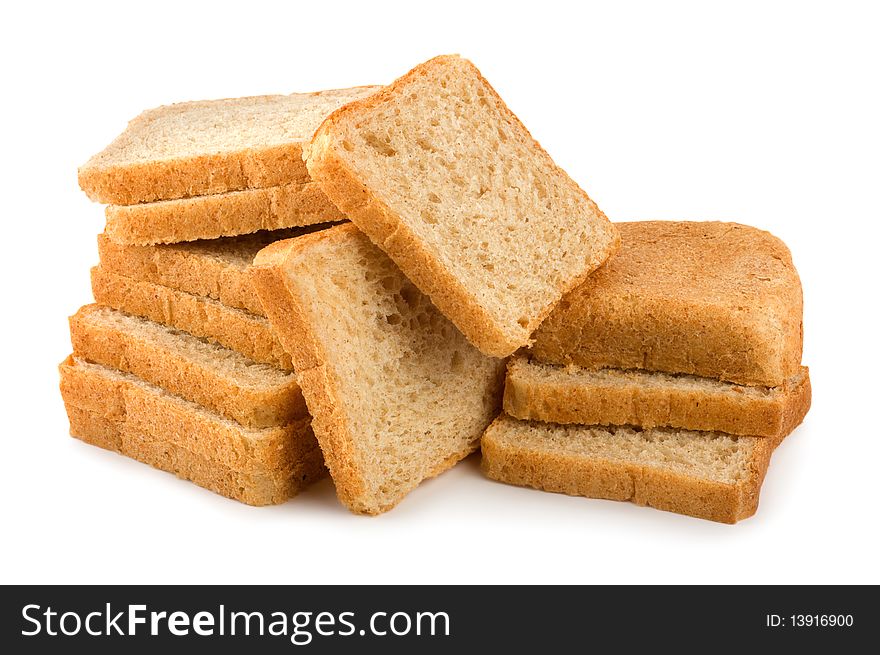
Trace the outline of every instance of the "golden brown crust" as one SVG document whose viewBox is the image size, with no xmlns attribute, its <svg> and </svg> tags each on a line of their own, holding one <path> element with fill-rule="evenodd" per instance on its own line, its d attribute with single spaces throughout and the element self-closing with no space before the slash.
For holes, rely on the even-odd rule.
<svg viewBox="0 0 880 655">
<path fill-rule="evenodd" d="M 672 427 L 690 430 L 719 431 L 731 434 L 767 437 L 779 440 L 791 432 L 803 419 L 810 405 L 811 390 L 808 369 L 803 367 L 797 376 L 788 380 L 782 387 L 759 393 L 732 384 L 724 389 L 700 386 L 678 386 L 660 381 L 645 381 L 641 375 L 635 375 L 632 380 L 606 382 L 587 379 L 576 370 L 570 371 L 558 366 L 551 376 L 534 372 L 523 358 L 517 357 L 509 363 L 505 387 L 504 408 L 506 413 L 521 420 L 538 420 L 552 423 L 594 425 L 631 425 L 645 428 Z"/>
<path fill-rule="evenodd" d="M 624 501 L 699 518 L 731 524 L 753 515 L 757 509 L 760 490 L 774 448 L 770 439 L 757 439 L 749 464 L 750 474 L 745 480 L 732 484 L 704 480 L 652 467 L 561 453 L 523 448 L 496 438 L 494 433 L 504 429 L 505 422 L 513 420 L 502 415 L 487 430 L 482 439 L 482 468 L 487 477 L 501 482 L 553 492 L 584 497 Z"/>
<path fill-rule="evenodd" d="M 158 341 L 100 320 L 100 314 L 106 310 L 96 305 L 86 305 L 70 318 L 71 339 L 76 357 L 135 375 L 170 392 L 217 412 L 247 427 L 260 428 L 282 425 L 308 415 L 303 396 L 293 375 L 289 373 L 287 381 L 270 388 L 243 385 L 206 362 L 195 359 Z"/>
<path fill-rule="evenodd" d="M 261 506 L 283 503 L 326 475 L 320 450 L 315 448 L 307 452 L 296 466 L 282 470 L 265 469 L 247 472 L 235 470 L 212 459 L 195 453 L 163 438 L 128 429 L 124 424 L 105 418 L 98 413 L 67 404 L 66 408 L 70 422 L 70 434 L 83 442 L 118 453 L 172 474 L 218 494 L 250 505 Z"/>
<path fill-rule="evenodd" d="M 180 199 L 130 205 L 108 205 L 105 209 L 107 221 L 105 233 L 117 243 L 135 245 L 154 245 L 249 234 L 263 230 L 273 230 L 345 219 L 315 182 L 306 182 Z"/>
<path fill-rule="evenodd" d="M 268 187 L 291 183 L 304 184 L 310 180 L 302 159 L 302 143 L 291 143 L 258 150 L 248 149 L 239 152 L 209 154 L 183 159 L 134 163 L 124 166 L 101 166 L 90 161 L 78 170 L 79 185 L 91 200 L 107 204 L 126 205 L 215 194 L 238 190 Z"/>
<path fill-rule="evenodd" d="M 124 424 L 127 429 L 169 440 L 188 450 L 240 471 L 285 469 L 297 465 L 304 454 L 317 447 L 308 417 L 300 418 L 285 425 L 259 429 L 248 428 L 128 374 L 120 373 L 102 366 L 75 361 L 71 355 L 59 366 L 61 393 L 65 403 L 96 413 L 109 420 Z"/>
<path fill-rule="evenodd" d="M 767 232 L 735 223 L 650 221 L 618 224 L 624 242 L 620 251 L 578 288 L 570 292 L 536 331 L 532 353 L 539 361 L 561 365 L 572 364 L 590 369 L 605 368 L 652 370 L 717 378 L 745 385 L 778 386 L 799 372 L 802 347 L 802 295 L 800 282 L 787 246 Z"/>
<path fill-rule="evenodd" d="M 260 251 L 249 271 L 258 294 L 276 332 L 292 357 L 302 391 L 313 418 L 312 425 L 341 502 L 353 511 L 361 513 L 377 513 L 362 501 L 368 485 L 353 463 L 355 448 L 346 416 L 338 402 L 337 384 L 326 365 L 326 354 L 310 323 L 305 319 L 298 295 L 289 287 L 284 263 L 296 249 L 316 240 L 339 238 L 334 236 L 356 228 L 351 224 L 297 238 L 274 243 Z"/>
<path fill-rule="evenodd" d="M 96 301 L 101 304 L 183 330 L 199 337 L 206 338 L 238 352 L 255 361 L 286 370 L 294 370 L 290 358 L 277 338 L 266 318 L 226 306 L 212 299 L 190 294 L 157 284 L 142 281 L 111 273 L 99 266 L 92 269 L 92 289 Z"/>
<path fill-rule="evenodd" d="M 562 283 L 557 298 L 549 298 L 546 305 L 537 315 L 528 317 L 531 329 L 501 324 L 462 283 L 425 245 L 397 214 L 359 180 L 357 176 L 333 150 L 331 136 L 339 123 L 350 115 L 370 110 L 395 96 L 401 88 L 451 57 L 438 56 L 416 67 L 396 81 L 368 97 L 343 105 L 324 120 L 306 150 L 306 162 L 309 173 L 341 211 L 396 263 L 421 291 L 430 297 L 435 306 L 483 353 L 493 357 L 507 357 L 521 347 L 529 345 L 531 332 L 551 311 L 561 295 L 576 287 L 617 250 L 620 240 L 615 228 L 582 190 L 582 194 L 595 209 L 610 237 L 607 249 L 594 253 L 579 275 Z M 467 62 L 511 121 L 518 125 L 528 134 L 527 130 L 473 64 Z M 537 141 L 533 140 L 536 152 L 553 162 Z M 568 176 L 554 164 L 561 174 Z"/>
</svg>

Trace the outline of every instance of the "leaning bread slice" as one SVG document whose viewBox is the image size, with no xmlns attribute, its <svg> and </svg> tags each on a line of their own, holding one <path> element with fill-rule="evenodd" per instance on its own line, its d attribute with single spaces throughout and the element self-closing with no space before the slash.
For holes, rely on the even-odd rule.
<svg viewBox="0 0 880 655">
<path fill-rule="evenodd" d="M 280 503 L 323 475 L 319 452 L 307 417 L 282 426 L 260 429 L 248 428 L 124 372 L 75 359 L 71 356 L 60 365 L 61 391 L 70 418 L 72 435 L 99 446 L 116 451 L 191 480 L 218 493 L 252 504 Z"/>
<path fill-rule="evenodd" d="M 644 428 L 671 427 L 689 430 L 711 430 L 735 434 L 781 439 L 801 423 L 810 406 L 811 390 L 808 368 L 804 367 L 797 374 L 778 387 L 745 386 L 697 376 L 615 369 L 588 370 L 572 366 L 564 367 L 541 363 L 523 356 L 514 356 L 508 365 L 504 397 L 504 411 L 515 418 L 564 424 L 573 423 L 588 425 L 626 425 Z"/>
<path fill-rule="evenodd" d="M 125 205 L 310 181 L 301 157 L 302 147 L 325 117 L 341 105 L 374 92 L 379 87 L 359 87 L 342 90 L 179 103 L 146 111 L 131 121 L 123 133 L 79 169 L 79 185 L 91 199 L 99 202 Z"/>
<path fill-rule="evenodd" d="M 753 515 L 757 509 L 760 490 L 773 449 L 773 440 L 746 436 L 733 436 L 718 432 L 698 432 L 661 428 L 638 430 L 632 428 L 567 425 L 522 421 L 503 415 L 491 425 L 482 438 L 482 468 L 489 478 L 502 482 L 571 495 L 623 501 L 719 522 L 733 523 Z"/>
<path fill-rule="evenodd" d="M 778 387 L 800 372 L 802 348 L 802 290 L 789 250 L 782 241 L 765 231 L 736 223 L 648 221 L 617 224 L 624 245 L 608 263 L 564 298 L 535 333 L 532 354 L 540 362 L 594 368 L 634 369 L 712 377 L 744 385 Z"/>
<path fill-rule="evenodd" d="M 262 230 L 274 230 L 338 220 L 345 218 L 313 181 L 305 184 L 298 183 L 180 199 L 130 205 L 109 205 L 105 208 L 106 222 L 105 233 L 117 243 L 140 245 L 182 242 L 250 234 Z"/>
<path fill-rule="evenodd" d="M 210 298 L 230 307 L 241 309 L 260 316 L 265 314 L 247 272 L 258 251 L 272 242 L 296 236 L 327 227 L 323 224 L 299 228 L 259 232 L 251 235 L 154 246 L 122 245 L 112 240 L 105 234 L 98 235 L 98 247 L 102 269 L 110 273 L 164 286 L 198 296 Z"/>
<path fill-rule="evenodd" d="M 504 362 L 481 355 L 406 278 L 395 265 L 352 224 L 344 225 L 271 245 L 259 253 L 251 270 L 256 287 L 278 335 L 291 353 L 316 434 L 341 501 L 355 512 L 373 514 L 389 510 L 424 479 L 437 475 L 476 449 L 480 435 L 498 411 Z"/>
<path fill-rule="evenodd" d="M 135 315 L 188 332 L 194 336 L 205 338 L 236 351 L 255 361 L 288 371 L 293 369 L 290 358 L 277 338 L 266 318 L 241 310 L 229 307 L 215 300 L 187 293 L 168 287 L 115 274 L 97 266 L 92 268 L 91 275 L 93 295 L 98 303 L 126 313 Z"/>
<path fill-rule="evenodd" d="M 338 109 L 320 126 L 306 152 L 308 172 L 343 213 L 363 230 L 482 352 L 501 358 L 528 344 L 533 331 L 562 296 L 606 260 L 618 245 L 618 233 L 595 204 L 541 147 L 469 60 L 443 55 L 421 65 L 378 93 Z"/>
<path fill-rule="evenodd" d="M 86 305 L 70 318 L 71 339 L 76 357 L 135 375 L 172 393 L 210 409 L 247 427 L 258 428 L 282 425 L 307 415 L 305 403 L 293 373 L 255 362 L 235 351 L 193 336 L 185 332 L 142 318 L 97 305 Z"/>
</svg>

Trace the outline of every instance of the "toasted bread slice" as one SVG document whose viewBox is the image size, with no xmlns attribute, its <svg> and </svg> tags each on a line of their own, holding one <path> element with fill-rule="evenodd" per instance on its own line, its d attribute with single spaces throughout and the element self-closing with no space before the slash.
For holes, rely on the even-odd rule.
<svg viewBox="0 0 880 655">
<path fill-rule="evenodd" d="M 531 355 L 539 361 L 560 365 L 572 364 L 589 369 L 608 368 L 650 370 L 715 378 L 744 385 L 779 387 L 800 372 L 803 339 L 801 283 L 786 244 L 767 232 L 737 223 L 649 221 L 617 224 L 624 244 L 618 253 L 578 288 L 570 292 L 537 330 Z"/>
<path fill-rule="evenodd" d="M 734 523 L 753 515 L 757 509 L 760 491 L 773 449 L 773 440 L 713 432 L 698 432 L 661 428 L 638 430 L 632 428 L 567 425 L 522 421 L 503 415 L 491 425 L 482 438 L 482 468 L 487 476 L 497 481 L 571 495 L 622 501 L 724 523 Z"/>
<path fill-rule="evenodd" d="M 251 270 L 259 296 L 277 333 L 291 354 L 322 451 L 342 502 L 356 513 L 376 514 L 388 510 L 425 479 L 444 471 L 477 448 L 480 435 L 499 410 L 504 361 L 488 358 L 475 349 L 388 258 L 350 223 L 327 230 L 272 244 L 258 254 Z"/>
<path fill-rule="evenodd" d="M 808 369 L 804 367 L 784 384 L 778 387 L 745 386 L 697 376 L 614 369 L 593 370 L 545 364 L 516 355 L 508 364 L 504 398 L 504 411 L 515 418 L 565 424 L 574 423 L 586 425 L 625 425 L 643 428 L 670 427 L 688 430 L 708 430 L 780 440 L 801 423 L 811 404 L 811 389 Z"/>
<path fill-rule="evenodd" d="M 303 397 L 293 373 L 255 362 L 237 352 L 155 322 L 96 305 L 86 305 L 70 318 L 71 339 L 75 357 L 135 375 L 172 393 L 210 409 L 247 427 L 260 428 L 282 425 L 308 415 Z"/>
<path fill-rule="evenodd" d="M 178 103 L 146 111 L 131 121 L 123 133 L 79 169 L 79 184 L 89 198 L 98 202 L 125 205 L 306 182 L 310 180 L 302 159 L 302 148 L 325 117 L 345 103 L 369 95 L 380 87 L 360 87 L 348 89 L 286 95 L 276 95 Z"/>
<path fill-rule="evenodd" d="M 211 411 L 167 392 L 132 375 L 99 365 L 76 360 L 71 356 L 60 365 L 61 391 L 71 423 L 71 435 L 90 443 L 112 450 L 178 475 L 225 496 L 256 505 L 280 503 L 323 475 L 324 469 L 308 418 L 301 418 L 283 426 L 260 429 L 246 428 Z"/>
<path fill-rule="evenodd" d="M 564 293 L 573 288 L 610 256 L 618 246 L 617 231 L 588 196 L 550 158 L 469 60 L 443 55 L 426 62 L 374 95 L 338 109 L 320 126 L 306 152 L 308 172 L 343 213 L 365 232 L 481 351 L 501 358 L 528 344 L 530 336 Z"/>
</svg>

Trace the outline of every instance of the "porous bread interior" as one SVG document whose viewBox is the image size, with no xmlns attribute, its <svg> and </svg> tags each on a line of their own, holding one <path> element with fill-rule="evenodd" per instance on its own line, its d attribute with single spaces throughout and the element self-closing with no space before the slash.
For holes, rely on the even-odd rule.
<svg viewBox="0 0 880 655">
<path fill-rule="evenodd" d="M 674 374 L 652 371 L 626 370 L 613 368 L 592 370 L 573 365 L 563 366 L 543 363 L 523 357 L 516 357 L 511 363 L 511 372 L 522 379 L 541 384 L 578 384 L 586 386 L 617 387 L 654 387 L 666 390 L 699 391 L 710 395 L 724 394 L 736 397 L 744 397 L 758 399 L 777 396 L 785 393 L 787 388 L 797 386 L 805 374 L 804 368 L 783 386 L 773 387 L 741 385 L 712 378 L 683 374 Z"/>
<path fill-rule="evenodd" d="M 113 143 L 87 163 L 85 167 L 121 165 L 132 163 L 171 160 L 208 154 L 217 154 L 307 141 L 328 114 L 344 104 L 367 94 L 371 88 L 361 87 L 348 89 L 286 95 L 273 95 L 179 103 L 148 110 L 133 120 L 127 129 Z"/>
<path fill-rule="evenodd" d="M 349 238 L 316 240 L 311 247 L 289 259 L 286 272 L 302 298 L 307 321 L 314 326 L 338 393 L 333 400 L 347 421 L 353 450 L 349 455 L 365 487 L 362 511 L 384 511 L 454 456 L 462 457 L 474 447 L 479 436 L 497 412 L 499 380 L 502 361 L 483 356 L 403 275 L 391 261 L 359 232 L 351 229 Z M 328 458 L 331 474 L 335 474 L 334 463 Z M 309 407 L 317 415 L 319 408 Z"/>
<path fill-rule="evenodd" d="M 727 484 L 734 484 L 748 479 L 751 474 L 750 462 L 759 438 L 735 436 L 717 432 L 703 432 L 658 428 L 643 430 L 627 427 L 608 427 L 555 424 L 506 418 L 491 428 L 491 439 L 501 444 L 538 453 L 566 456 L 634 465 L 669 471 L 687 477 Z"/>
<path fill-rule="evenodd" d="M 218 374 L 232 380 L 236 386 L 253 390 L 260 389 L 271 390 L 287 386 L 296 377 L 292 372 L 284 371 L 269 365 L 255 362 L 238 352 L 194 336 L 186 332 L 142 318 L 134 316 L 106 307 L 95 306 L 80 315 L 80 319 L 126 333 L 132 336 L 153 342 L 190 360 L 196 362 L 202 367 L 216 370 Z"/>
<path fill-rule="evenodd" d="M 320 223 L 313 225 L 275 230 L 264 230 L 251 234 L 241 236 L 225 237 L 170 244 L 161 244 L 147 247 L 174 249 L 215 260 L 243 271 L 252 264 L 255 256 L 262 248 L 276 241 L 292 238 L 327 228 L 329 223 Z"/>
<path fill-rule="evenodd" d="M 491 312 L 509 335 L 524 343 L 550 305 L 554 304 L 573 279 L 599 264 L 613 241 L 613 230 L 588 196 L 543 152 L 468 61 L 448 56 L 438 73 L 417 77 L 391 99 L 363 112 L 352 113 L 358 120 L 346 121 L 340 117 L 334 150 L 377 197 L 399 216 L 425 246 L 465 287 L 479 305 Z"/>
<path fill-rule="evenodd" d="M 276 435 L 278 428 L 250 428 L 242 425 L 202 406 L 171 393 L 160 387 L 147 382 L 132 374 L 74 357 L 73 360 L 76 366 L 86 372 L 91 372 L 111 380 L 124 382 L 139 387 L 145 391 L 196 414 L 207 423 L 219 424 L 228 429 L 232 429 L 243 435 L 246 439 L 256 441 L 262 439 L 267 435 Z"/>
</svg>

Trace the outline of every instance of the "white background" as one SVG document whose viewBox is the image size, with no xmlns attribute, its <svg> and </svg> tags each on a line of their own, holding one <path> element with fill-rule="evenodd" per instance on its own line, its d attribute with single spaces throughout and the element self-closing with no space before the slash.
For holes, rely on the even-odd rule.
<svg viewBox="0 0 880 655">
<path fill-rule="evenodd" d="M 878 183 L 880 177 L 879 16 L 869 3 L 728 3 L 652 3 L 516 2 L 354 3 L 315 1 L 311 3 L 185 3 L 6 5 L 2 30 L 2 166 L 4 229 L 2 342 L 4 346 L 0 582 L 192 583 L 481 582 L 878 583 L 878 514 L 877 335 Z M 173 101 L 321 89 L 390 81 L 432 55 L 456 51 L 473 60 L 531 131 L 613 219 L 731 219 L 768 229 L 789 243 L 803 281 L 805 300 L 805 363 L 811 367 L 815 401 L 805 423 L 774 455 L 756 517 L 730 527 L 625 504 L 566 497 L 496 484 L 481 478 L 476 457 L 422 486 L 391 512 L 375 519 L 351 515 L 338 503 L 327 481 L 281 507 L 257 509 L 229 501 L 159 471 L 70 439 L 55 367 L 70 351 L 66 317 L 91 300 L 88 270 L 97 260 L 95 236 L 102 229 L 103 211 L 77 189 L 76 168 L 108 143 L 140 110 Z"/>
</svg>

